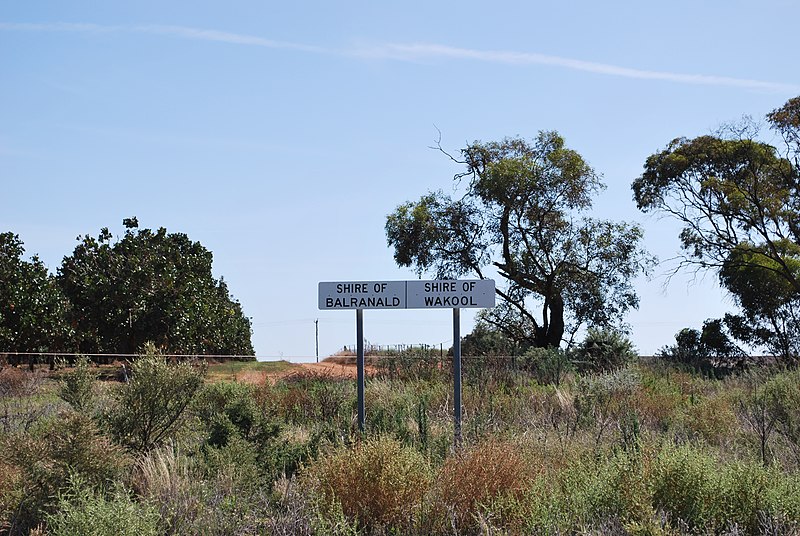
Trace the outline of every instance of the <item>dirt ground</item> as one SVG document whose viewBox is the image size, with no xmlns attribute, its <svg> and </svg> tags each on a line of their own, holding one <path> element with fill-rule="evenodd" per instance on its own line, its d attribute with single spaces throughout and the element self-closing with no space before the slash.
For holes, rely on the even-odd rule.
<svg viewBox="0 0 800 536">
<path fill-rule="evenodd" d="M 313 377 L 343 379 L 357 379 L 357 368 L 355 360 L 343 360 L 334 357 L 326 359 L 318 363 L 299 363 L 291 364 L 282 370 L 269 372 L 254 370 L 246 370 L 235 374 L 235 380 L 243 382 L 257 384 L 267 381 L 273 383 L 278 380 L 294 377 Z M 375 375 L 375 366 L 365 365 L 365 372 L 367 376 Z"/>
<path fill-rule="evenodd" d="M 210 362 L 207 377 L 207 381 L 233 380 L 250 384 L 274 383 L 279 380 L 294 377 L 308 377 L 346 379 L 357 379 L 357 369 L 355 358 L 335 356 L 325 359 L 318 363 L 288 363 L 284 362 L 279 364 L 255 363 L 229 367 L 225 362 Z M 96 370 L 98 378 L 105 381 L 121 381 L 122 362 L 97 366 Z M 58 377 L 69 369 L 50 371 L 47 364 L 37 364 L 36 373 L 42 373 L 46 377 Z M 368 377 L 375 374 L 375 367 L 367 363 L 365 370 Z M 15 367 L 27 371 L 28 367 Z M 0 369 L 4 368 L 0 363 Z"/>
<path fill-rule="evenodd" d="M 300 373 L 307 373 L 340 378 L 357 378 L 357 368 L 355 364 L 345 364 L 323 361 L 319 363 L 313 363 L 299 364 Z M 292 372 L 292 374 L 297 374 L 297 372 Z"/>
</svg>

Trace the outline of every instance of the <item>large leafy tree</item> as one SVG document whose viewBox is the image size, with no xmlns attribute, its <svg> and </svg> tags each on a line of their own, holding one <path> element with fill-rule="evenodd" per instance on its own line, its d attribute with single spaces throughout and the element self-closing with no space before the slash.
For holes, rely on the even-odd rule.
<svg viewBox="0 0 800 536">
<path fill-rule="evenodd" d="M 67 301 L 47 268 L 37 256 L 33 256 L 29 261 L 23 259 L 24 246 L 18 235 L 10 232 L 0 233 L 0 352 L 45 352 L 62 351 L 69 348 L 72 331 L 65 318 L 69 307 Z"/>
<path fill-rule="evenodd" d="M 800 200 L 800 97 L 792 99 L 767 116 L 768 124 L 783 138 L 777 147 L 756 138 L 758 131 L 752 124 L 727 129 L 719 134 L 673 140 L 664 150 L 650 156 L 645 163 L 643 174 L 632 183 L 634 197 L 639 209 L 669 215 L 682 223 L 680 267 L 714 270 L 718 275 L 722 286 L 730 292 L 742 310 L 742 315 L 727 317 L 727 324 L 740 339 L 763 344 L 773 351 L 787 358 L 797 358 L 800 350 Z"/>
<path fill-rule="evenodd" d="M 114 241 L 108 229 L 102 229 L 98 237 L 84 236 L 70 256 L 65 257 L 59 270 L 58 281 L 72 304 L 72 320 L 78 331 L 80 351 L 134 353 L 150 340 L 166 353 L 193 354 L 253 355 L 250 320 L 244 315 L 240 304 L 231 297 L 224 280 L 212 277 L 212 253 L 182 233 L 169 233 L 163 228 L 156 230 L 138 229 L 138 222 L 134 218 L 123 220 L 127 230 L 120 240 Z"/>
<path fill-rule="evenodd" d="M 608 326 L 620 324 L 626 311 L 639 303 L 631 283 L 633 278 L 644 271 L 651 260 L 641 247 L 642 232 L 638 226 L 588 217 L 593 198 L 603 187 L 600 178 L 578 153 L 566 147 L 563 138 L 555 132 L 541 132 L 535 140 L 511 138 L 489 143 L 475 142 L 461 151 L 461 158 L 455 160 L 467 168 L 454 177 L 458 183 L 466 182 L 466 193 L 457 199 L 437 191 L 423 196 L 418 201 L 404 203 L 388 216 L 386 226 L 387 238 L 399 266 L 414 267 L 419 274 L 429 272 L 440 278 L 453 278 L 468 274 L 482 278 L 495 271 L 506 281 L 496 289 L 500 300 L 498 307 L 483 314 L 481 318 L 525 346 L 556 347 L 564 340 L 570 341 L 581 325 Z"/>
</svg>

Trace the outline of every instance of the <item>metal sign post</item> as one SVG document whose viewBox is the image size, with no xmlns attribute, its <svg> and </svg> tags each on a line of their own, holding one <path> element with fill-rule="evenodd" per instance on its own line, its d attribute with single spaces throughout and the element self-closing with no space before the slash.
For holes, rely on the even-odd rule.
<svg viewBox="0 0 800 536">
<path fill-rule="evenodd" d="M 364 346 L 363 323 L 363 309 L 356 309 L 356 326 L 357 348 L 357 389 L 358 423 L 359 431 L 363 433 L 365 430 L 365 363 Z"/>
<path fill-rule="evenodd" d="M 493 280 L 434 280 L 430 281 L 415 280 L 411 281 L 371 281 L 319 282 L 318 306 L 322 310 L 356 309 L 358 422 L 359 432 L 365 432 L 365 368 L 363 318 L 363 309 L 438 309 L 449 308 L 453 310 L 453 341 L 454 357 L 453 364 L 454 386 L 454 443 L 457 449 L 462 444 L 462 406 L 460 308 L 490 308 L 495 306 L 495 285 Z"/>
<path fill-rule="evenodd" d="M 461 388 L 461 348 L 460 325 L 460 309 L 454 307 L 453 312 L 453 366 L 454 388 L 454 445 L 457 450 L 462 445 L 462 417 Z"/>
</svg>

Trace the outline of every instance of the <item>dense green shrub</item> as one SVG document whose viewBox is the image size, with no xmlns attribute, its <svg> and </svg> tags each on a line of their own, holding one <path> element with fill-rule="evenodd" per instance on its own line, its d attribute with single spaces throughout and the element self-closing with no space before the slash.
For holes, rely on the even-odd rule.
<svg viewBox="0 0 800 536">
<path fill-rule="evenodd" d="M 233 434 L 245 439 L 265 433 L 262 426 L 263 416 L 254 397 L 254 388 L 248 384 L 233 382 L 217 382 L 206 385 L 199 389 L 196 397 L 191 406 L 191 410 L 208 430 L 208 436 L 206 440 L 211 446 L 224 446 Z M 269 435 L 275 434 L 271 429 Z"/>
<path fill-rule="evenodd" d="M 60 289 L 69 300 L 68 321 L 74 326 L 76 342 L 82 352 L 132 354 L 148 341 L 152 341 L 167 353 L 254 356 L 251 338 L 251 321 L 244 313 L 240 303 L 232 298 L 224 278 L 214 279 L 212 272 L 213 254 L 198 242 L 193 242 L 184 233 L 167 233 L 163 227 L 157 230 L 139 229 L 136 217 L 123 220 L 127 231 L 115 242 L 108 228 L 103 228 L 96 238 L 88 235 L 81 237 L 72 254 L 64 257 L 58 271 L 57 281 Z"/>
<path fill-rule="evenodd" d="M 199 419 L 204 431 L 203 453 L 208 463 L 213 465 L 232 456 L 245 456 L 243 467 L 249 467 L 250 457 L 264 478 L 271 481 L 282 475 L 293 475 L 303 461 L 316 450 L 321 433 L 314 432 L 299 440 L 286 437 L 287 425 L 261 410 L 255 396 L 256 389 L 251 385 L 233 382 L 219 382 L 202 387 L 192 405 L 192 413 Z"/>
<path fill-rule="evenodd" d="M 71 346 L 75 332 L 67 319 L 70 309 L 70 304 L 57 284 L 55 279 L 49 272 L 44 262 L 34 255 L 29 261 L 23 260 L 24 248 L 19 236 L 10 232 L 2 232 L 0 236 L 0 305 L 0 347 L 5 352 L 46 352 L 63 351 Z M 14 358 L 18 364 L 20 359 Z"/>
<path fill-rule="evenodd" d="M 713 500 L 718 491 L 716 477 L 718 469 L 716 460 L 700 450 L 687 445 L 681 447 L 664 449 L 655 461 L 651 483 L 653 491 L 653 506 L 669 515 L 672 522 L 676 524 L 680 521 L 691 527 L 705 527 L 713 520 Z"/>
<path fill-rule="evenodd" d="M 609 372 L 620 368 L 637 359 L 638 355 L 631 341 L 625 336 L 617 331 L 589 328 L 586 337 L 575 349 L 573 356 L 573 360 L 577 369 L 582 372 Z"/>
<path fill-rule="evenodd" d="M 127 493 L 118 490 L 108 497 L 102 493 L 99 493 L 78 477 L 73 477 L 68 488 L 59 494 L 55 512 L 46 516 L 48 534 L 58 536 L 157 536 L 161 533 L 158 526 L 159 519 L 157 510 L 151 505 L 134 501 Z"/>
</svg>

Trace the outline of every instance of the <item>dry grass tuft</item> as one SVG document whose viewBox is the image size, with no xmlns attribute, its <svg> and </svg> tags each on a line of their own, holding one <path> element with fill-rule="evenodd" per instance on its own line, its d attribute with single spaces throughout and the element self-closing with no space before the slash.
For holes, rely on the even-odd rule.
<svg viewBox="0 0 800 536">
<path fill-rule="evenodd" d="M 132 482 L 135 491 L 158 507 L 160 516 L 168 526 L 167 534 L 181 534 L 184 525 L 191 526 L 192 521 L 202 514 L 202 495 L 197 488 L 198 475 L 194 474 L 191 460 L 182 454 L 172 444 L 152 450 L 140 458 L 134 470 Z"/>
</svg>

